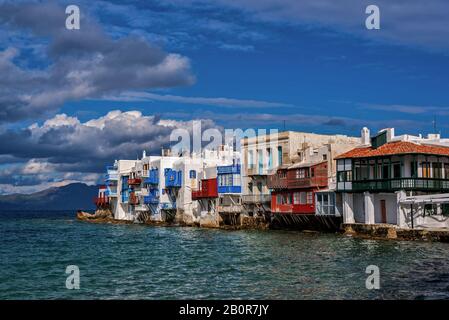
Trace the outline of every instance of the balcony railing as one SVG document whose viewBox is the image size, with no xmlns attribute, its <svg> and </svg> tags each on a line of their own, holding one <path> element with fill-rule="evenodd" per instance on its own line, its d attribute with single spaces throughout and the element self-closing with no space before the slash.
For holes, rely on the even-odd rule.
<svg viewBox="0 0 449 320">
<path fill-rule="evenodd" d="M 303 178 L 289 178 L 281 176 L 277 174 L 268 176 L 267 184 L 268 188 L 273 189 L 283 189 L 304 188 L 324 186 L 328 185 L 328 180 L 327 176 L 319 176 Z"/>
<path fill-rule="evenodd" d="M 444 179 L 422 178 L 394 178 L 392 179 L 378 179 L 374 180 L 352 181 L 352 190 L 357 191 L 382 191 L 405 190 L 435 191 L 449 190 L 449 180 Z"/>
<path fill-rule="evenodd" d="M 217 184 L 217 180 L 218 179 L 215 178 L 211 179 L 207 179 L 201 180 L 201 186 L 199 190 L 193 191 L 192 192 L 192 200 L 196 200 L 204 198 L 214 198 L 218 197 Z"/>
<path fill-rule="evenodd" d="M 240 174 L 240 170 L 241 168 L 239 164 L 234 164 L 236 165 L 221 166 L 217 166 L 217 174 Z"/>
<path fill-rule="evenodd" d="M 256 195 L 243 195 L 242 198 L 243 203 L 270 203 L 271 201 L 271 195 L 269 194 L 260 194 Z"/>
<path fill-rule="evenodd" d="M 128 185 L 140 185 L 142 181 L 142 179 L 140 178 L 134 178 L 132 179 L 128 179 Z"/>
<path fill-rule="evenodd" d="M 225 193 L 237 194 L 241 193 L 241 186 L 218 186 L 218 193 L 226 194 Z"/>
</svg>

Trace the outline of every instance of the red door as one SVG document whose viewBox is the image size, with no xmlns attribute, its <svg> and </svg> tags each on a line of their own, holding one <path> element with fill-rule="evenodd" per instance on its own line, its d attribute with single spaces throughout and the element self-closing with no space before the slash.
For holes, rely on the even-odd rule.
<svg viewBox="0 0 449 320">
<path fill-rule="evenodd" d="M 381 208 L 381 223 L 387 223 L 386 205 L 386 204 L 385 200 L 381 200 L 380 202 Z"/>
</svg>

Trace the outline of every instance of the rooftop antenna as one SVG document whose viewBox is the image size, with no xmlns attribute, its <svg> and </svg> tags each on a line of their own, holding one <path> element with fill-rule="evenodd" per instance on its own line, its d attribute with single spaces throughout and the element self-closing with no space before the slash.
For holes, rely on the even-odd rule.
<svg viewBox="0 0 449 320">
<path fill-rule="evenodd" d="M 283 120 L 283 130 L 285 133 L 286 129 L 286 120 Z"/>
</svg>

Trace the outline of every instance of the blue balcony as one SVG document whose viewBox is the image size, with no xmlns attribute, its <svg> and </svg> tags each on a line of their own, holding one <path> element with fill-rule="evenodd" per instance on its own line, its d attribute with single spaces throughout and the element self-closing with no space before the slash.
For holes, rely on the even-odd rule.
<svg viewBox="0 0 449 320">
<path fill-rule="evenodd" d="M 147 196 L 144 196 L 144 204 L 156 204 L 156 206 L 159 202 L 159 198 L 154 195 L 151 194 Z"/>
<path fill-rule="evenodd" d="M 222 166 L 218 166 L 217 169 L 217 173 L 218 175 L 223 174 L 240 174 L 241 167 L 240 164 L 233 164 L 235 165 Z"/>
<path fill-rule="evenodd" d="M 158 185 L 159 183 L 159 173 L 158 169 L 151 169 L 149 172 L 149 177 L 144 180 L 145 185 L 146 184 L 153 185 Z"/>
<path fill-rule="evenodd" d="M 164 172 L 165 176 L 165 187 L 168 188 L 180 188 L 182 185 L 182 171 L 178 171 L 167 168 Z"/>
<path fill-rule="evenodd" d="M 227 193 L 232 193 L 237 194 L 241 193 L 241 186 L 218 186 L 218 193 L 222 194 Z"/>
</svg>

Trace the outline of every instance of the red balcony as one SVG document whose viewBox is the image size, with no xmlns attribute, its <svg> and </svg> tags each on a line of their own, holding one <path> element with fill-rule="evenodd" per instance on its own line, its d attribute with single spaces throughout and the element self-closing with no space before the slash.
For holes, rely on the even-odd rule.
<svg viewBox="0 0 449 320">
<path fill-rule="evenodd" d="M 109 198 L 107 197 L 94 197 L 93 200 L 94 204 L 98 207 L 102 207 L 108 205 L 109 203 Z"/>
<path fill-rule="evenodd" d="M 201 180 L 199 190 L 193 191 L 192 192 L 192 200 L 197 200 L 207 198 L 216 198 L 218 197 L 217 184 L 217 180 L 218 179 L 215 178 L 211 179 L 205 179 Z"/>
<path fill-rule="evenodd" d="M 289 201 L 283 201 L 282 203 L 278 203 L 278 193 L 276 192 L 272 193 L 271 208 L 271 213 L 297 214 L 315 214 L 315 203 L 314 199 L 316 193 L 312 192 L 312 198 L 307 200 L 303 203 L 294 203 L 293 194 L 287 191 L 287 192 L 283 191 L 285 192 L 281 192 L 282 195 L 289 198 Z"/>
<path fill-rule="evenodd" d="M 128 179 L 128 185 L 140 185 L 142 183 L 142 179 L 140 178 L 135 178 L 133 179 Z"/>
<path fill-rule="evenodd" d="M 286 189 L 311 188 L 316 187 L 326 187 L 328 184 L 328 178 L 327 163 L 322 163 L 308 167 L 296 168 L 291 168 L 287 169 L 279 170 L 276 174 L 268 176 L 267 185 L 270 189 L 275 189 L 279 190 Z"/>
</svg>

